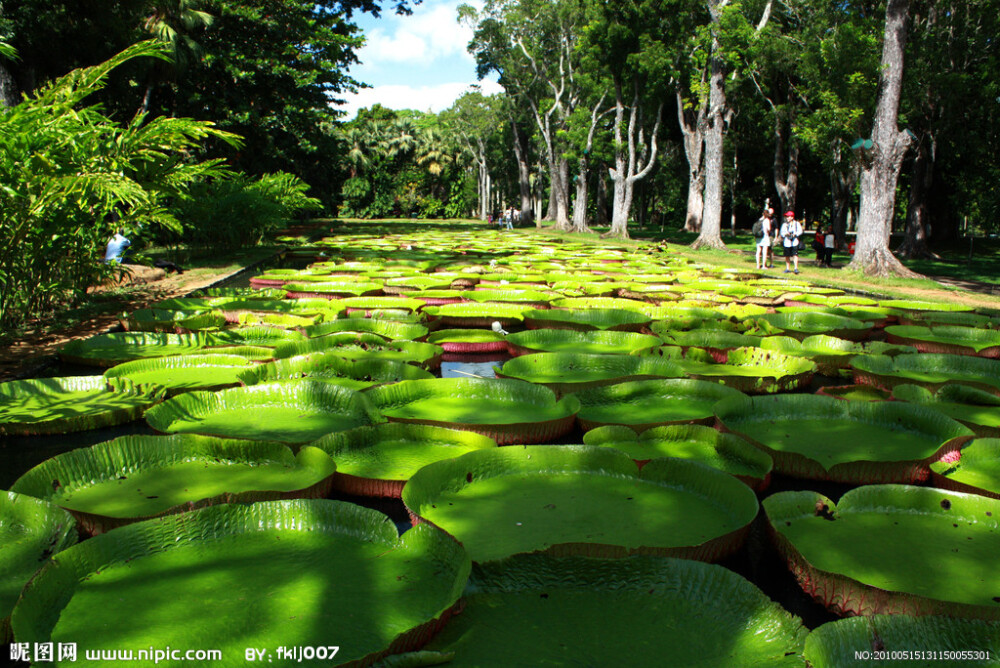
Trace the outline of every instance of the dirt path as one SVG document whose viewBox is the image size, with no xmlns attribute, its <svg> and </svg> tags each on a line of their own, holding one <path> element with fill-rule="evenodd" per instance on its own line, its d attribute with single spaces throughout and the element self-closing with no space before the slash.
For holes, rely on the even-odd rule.
<svg viewBox="0 0 1000 668">
<path fill-rule="evenodd" d="M 107 312 L 89 317 L 78 325 L 54 332 L 32 330 L 0 352 L 0 381 L 14 380 L 35 375 L 56 361 L 55 355 L 58 348 L 71 340 L 85 338 L 108 331 L 119 326 L 118 314 L 130 312 L 168 298 L 179 297 L 221 281 L 243 270 L 212 272 L 203 271 L 180 274 L 166 274 L 160 269 L 140 268 L 126 295 L 107 303 Z"/>
</svg>

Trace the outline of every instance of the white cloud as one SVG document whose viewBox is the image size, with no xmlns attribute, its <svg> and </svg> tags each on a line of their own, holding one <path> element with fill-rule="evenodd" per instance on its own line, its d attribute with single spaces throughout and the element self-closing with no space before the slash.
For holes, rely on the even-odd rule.
<svg viewBox="0 0 1000 668">
<path fill-rule="evenodd" d="M 383 19 L 378 26 L 368 31 L 366 44 L 358 53 L 359 58 L 366 67 L 375 68 L 402 63 L 431 67 L 438 61 L 456 57 L 472 63 L 472 57 L 467 51 L 467 46 L 472 37 L 471 29 L 457 22 L 457 8 L 463 0 L 445 0 L 438 3 L 429 2 L 414 7 L 413 16 L 383 15 Z"/>
<path fill-rule="evenodd" d="M 360 90 L 356 95 L 346 95 L 346 102 L 338 108 L 347 112 L 347 119 L 353 118 L 359 109 L 372 106 L 377 103 L 391 109 L 412 109 L 420 111 L 428 111 L 439 112 L 451 106 L 456 99 L 472 88 L 468 82 L 451 82 L 442 84 L 421 86 L 399 85 L 384 85 Z M 490 80 L 483 80 L 480 84 L 481 91 L 487 95 L 499 93 L 503 90 L 497 82 Z"/>
</svg>

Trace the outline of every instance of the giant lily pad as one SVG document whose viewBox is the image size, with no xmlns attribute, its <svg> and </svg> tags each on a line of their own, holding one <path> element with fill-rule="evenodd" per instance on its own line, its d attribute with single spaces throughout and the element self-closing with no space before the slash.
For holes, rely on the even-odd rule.
<svg viewBox="0 0 1000 668">
<path fill-rule="evenodd" d="M 673 457 L 697 461 L 735 476 L 758 491 L 767 485 L 773 465 L 770 456 L 738 436 L 728 433 L 722 433 L 712 428 L 693 424 L 652 428 L 639 434 L 629 427 L 621 426 L 607 426 L 588 431 L 584 436 L 584 444 L 611 447 L 626 453 L 641 467 L 653 459 L 659 457 Z"/>
<path fill-rule="evenodd" d="M 329 455 L 306 445 L 295 455 L 283 444 L 214 438 L 185 434 L 171 436 L 128 436 L 61 454 L 38 465 L 20 477 L 12 487 L 14 491 L 45 499 L 71 512 L 89 532 L 98 533 L 136 521 L 222 503 L 242 503 L 283 498 L 322 498 L 330 491 L 335 466 Z"/>
<path fill-rule="evenodd" d="M 935 411 L 898 402 L 871 402 L 843 401 L 821 395 L 782 395 L 778 396 L 729 399 L 716 406 L 716 414 L 724 427 L 745 437 L 771 455 L 777 472 L 804 478 L 856 483 L 891 482 L 920 482 L 927 479 L 931 462 L 960 447 L 973 437 L 973 433 L 961 424 Z"/>
<path fill-rule="evenodd" d="M 391 421 L 434 425 L 475 431 L 494 439 L 499 444 L 544 442 L 556 439 L 571 430 L 580 403 L 572 396 L 557 401 L 555 393 L 547 388 L 517 380 L 491 380 L 468 378 L 405 381 L 371 390 L 368 395 L 381 412 Z"/>
<path fill-rule="evenodd" d="M 158 309 L 139 309 L 129 314 L 126 318 L 120 318 L 124 328 L 129 331 L 139 331 L 181 333 L 219 328 L 225 326 L 227 321 L 223 313 L 211 311 L 178 311 Z"/>
<path fill-rule="evenodd" d="M 881 355 L 856 356 L 851 363 L 855 382 L 873 385 L 887 390 L 899 384 L 916 383 L 933 390 L 949 384 L 964 384 L 1000 395 L 1000 361 L 969 356 L 925 353 L 921 354 L 903 354 L 892 357 Z"/>
<path fill-rule="evenodd" d="M 758 348 L 739 348 L 726 352 L 726 363 L 717 363 L 709 354 L 693 348 L 688 350 L 681 364 L 686 374 L 692 378 L 719 383 L 750 394 L 758 394 L 795 391 L 809 384 L 816 370 L 815 363 L 807 359 Z"/>
<path fill-rule="evenodd" d="M 935 487 L 963 492 L 973 493 L 1000 499 L 1000 438 L 984 438 L 975 440 L 959 453 L 931 464 L 931 484 Z"/>
<path fill-rule="evenodd" d="M 110 367 L 123 362 L 136 359 L 174 355 L 191 354 L 212 344 L 214 340 L 210 334 L 174 334 L 143 332 L 122 332 L 96 335 L 89 338 L 71 341 L 59 350 L 59 356 L 64 362 L 103 367 Z"/>
<path fill-rule="evenodd" d="M 973 355 L 995 359 L 1000 357 L 1000 331 L 960 326 L 948 326 L 928 327 L 899 325 L 886 327 L 889 342 L 914 346 L 919 352 L 967 355 Z"/>
<path fill-rule="evenodd" d="M 597 387 L 579 392 L 575 395 L 580 403 L 578 419 L 583 429 L 588 430 L 607 425 L 623 425 L 640 432 L 654 427 L 676 424 L 711 424 L 715 422 L 713 406 L 722 399 L 743 397 L 741 392 L 719 384 L 687 379 L 657 380 L 635 381 Z"/>
<path fill-rule="evenodd" d="M 616 331 L 579 331 L 564 329 L 536 329 L 510 334 L 507 338 L 508 348 L 513 356 L 543 352 L 563 352 L 609 354 L 634 354 L 652 350 L 662 344 L 658 337 L 630 332 Z"/>
<path fill-rule="evenodd" d="M 930 488 L 901 485 L 867 485 L 845 493 L 837 504 L 815 492 L 782 492 L 765 499 L 764 506 L 776 544 L 805 591 L 839 614 L 871 615 L 887 613 L 1000 619 L 1000 572 L 990 566 L 1000 548 L 1000 500 Z"/>
<path fill-rule="evenodd" d="M 77 539 L 74 520 L 67 512 L 50 503 L 24 494 L 0 491 L 0 644 L 10 640 L 9 619 L 17 599 L 25 585 L 48 558 L 75 543 Z"/>
<path fill-rule="evenodd" d="M 156 431 L 172 433 L 190 433 L 226 437 L 278 441 L 284 443 L 306 443 L 328 433 L 383 421 L 364 395 L 346 388 L 319 381 L 302 380 L 295 382 L 268 383 L 213 392 L 193 392 L 174 397 L 146 412 L 146 420 Z"/>
<path fill-rule="evenodd" d="M 122 648 L 211 648 L 219 650 L 225 664 L 243 662 L 249 641 L 275 651 L 280 646 L 311 647 L 337 665 L 370 665 L 386 654 L 418 648 L 449 614 L 467 580 L 470 560 L 459 545 L 432 527 L 416 527 L 400 537 L 387 516 L 349 503 L 318 500 L 296 500 L 218 506 L 133 524 L 84 542 L 57 555 L 29 585 L 12 615 L 13 630 L 19 642 L 76 642 L 80 656 L 108 645 L 109 631 Z M 287 657 L 281 663 L 288 666 L 296 661 Z"/>
<path fill-rule="evenodd" d="M 237 355 L 206 355 L 175 356 L 137 360 L 118 365 L 105 372 L 104 377 L 108 379 L 119 378 L 126 378 L 137 384 L 153 384 L 165 387 L 170 395 L 192 390 L 212 390 L 235 386 L 240 384 L 239 374 L 255 366 L 248 358 Z"/>
<path fill-rule="evenodd" d="M 506 352 L 508 348 L 504 334 L 490 330 L 474 329 L 448 329 L 435 332 L 427 337 L 427 342 L 432 344 L 441 346 L 445 353 L 477 353 Z"/>
<path fill-rule="evenodd" d="M 535 310 L 527 311 L 524 316 L 527 329 L 561 329 L 626 331 L 637 332 L 650 323 L 651 317 L 638 311 L 621 309 L 561 309 Z"/>
<path fill-rule="evenodd" d="M 964 385 L 944 385 L 936 393 L 917 385 L 904 384 L 895 386 L 892 393 L 893 399 L 924 405 L 939 411 L 969 427 L 977 436 L 986 437 L 1000 436 L 1000 398 L 995 394 Z"/>
<path fill-rule="evenodd" d="M 350 317 L 326 322 L 306 328 L 302 331 L 309 337 L 321 337 L 340 332 L 362 332 L 376 334 L 390 340 L 416 340 L 421 339 L 429 333 L 427 327 L 416 323 L 404 323 L 391 320 Z"/>
<path fill-rule="evenodd" d="M 417 472 L 403 490 L 402 499 L 415 519 L 427 521 L 453 534 L 466 548 L 475 562 L 486 562 L 525 552 L 544 552 L 557 556 L 576 555 L 613 557 L 643 554 L 717 560 L 738 547 L 759 508 L 754 493 L 747 486 L 726 474 L 698 463 L 668 458 L 657 459 L 639 470 L 628 456 L 612 449 L 583 446 L 529 446 L 522 448 L 485 449 L 428 465 Z"/>
<path fill-rule="evenodd" d="M 707 350 L 716 362 L 723 363 L 727 362 L 729 350 L 744 347 L 758 347 L 761 343 L 761 338 L 717 329 L 699 329 L 688 331 L 671 331 L 664 329 L 661 323 L 656 323 L 652 329 L 667 344 L 679 346 L 685 349 L 692 347 L 698 347 Z"/>
<path fill-rule="evenodd" d="M 476 568 L 464 609 L 426 649 L 455 655 L 449 666 L 604 666 L 627 665 L 636 667 L 687 666 L 802 666 L 801 654 L 807 632 L 798 619 L 786 612 L 748 581 L 723 567 L 687 560 L 650 557 L 599 561 L 577 557 L 555 558 L 544 555 L 524 555 Z"/>
<path fill-rule="evenodd" d="M 756 321 L 795 338 L 803 339 L 811 335 L 821 334 L 854 341 L 862 340 L 867 337 L 872 328 L 871 324 L 861 320 L 827 313 L 811 312 L 783 312 L 756 316 Z"/>
<path fill-rule="evenodd" d="M 370 296 L 381 293 L 381 283 L 360 281 L 354 282 L 313 282 L 287 282 L 283 286 L 287 291 L 287 296 L 294 299 L 305 297 L 323 297 L 329 299 L 337 299 L 347 297 Z"/>
<path fill-rule="evenodd" d="M 126 423 L 139 418 L 147 408 L 163 400 L 166 389 L 156 385 L 139 386 L 128 380 L 107 380 L 101 376 L 80 376 L 74 377 L 33 379 L 0 383 L 0 435 L 34 435 L 73 432 Z"/>
<path fill-rule="evenodd" d="M 494 322 L 498 322 L 505 327 L 521 323 L 525 312 L 531 310 L 531 305 L 505 303 L 453 303 L 437 306 L 430 306 L 424 307 L 423 312 L 446 327 L 466 328 L 473 327 L 490 327 Z"/>
<path fill-rule="evenodd" d="M 519 356 L 504 363 L 496 374 L 500 378 L 515 378 L 546 386 L 560 394 L 570 393 L 594 387 L 628 381 L 658 378 L 680 378 L 685 375 L 681 367 L 676 361 L 654 356 L 610 355 L 575 353 L 542 353 Z"/>
<path fill-rule="evenodd" d="M 792 337 L 782 336 L 772 336 L 763 338 L 759 347 L 769 350 L 774 350 L 788 355 L 806 357 L 816 363 L 819 373 L 829 376 L 837 376 L 841 369 L 845 368 L 853 357 L 861 352 L 861 348 L 858 343 L 824 335 L 813 335 L 800 340 Z"/>
<path fill-rule="evenodd" d="M 362 427 L 327 435 L 311 444 L 326 452 L 336 460 L 338 469 L 333 481 L 336 488 L 346 493 L 359 495 L 399 498 L 405 483 L 421 467 L 439 460 L 453 458 L 474 450 L 496 447 L 496 442 L 485 436 L 469 431 L 457 430 L 418 424 L 389 423 L 368 427 Z"/>
<path fill-rule="evenodd" d="M 443 349 L 439 346 L 427 343 L 402 340 L 398 341 L 389 341 L 375 334 L 348 332 L 341 332 L 300 342 L 283 344 L 276 348 L 275 355 L 278 359 L 315 353 L 337 354 L 347 359 L 356 360 L 375 359 L 403 361 L 421 365 L 426 368 L 436 368 L 440 366 Z"/>
<path fill-rule="evenodd" d="M 879 305 L 898 311 L 907 313 L 940 312 L 972 312 L 975 308 L 955 303 L 946 303 L 928 302 L 912 300 L 902 300 L 890 299 L 881 301 Z"/>
<path fill-rule="evenodd" d="M 238 327 L 211 334 L 211 346 L 227 346 L 242 345 L 274 347 L 287 343 L 305 340 L 306 336 L 298 331 L 282 329 L 277 327 L 265 326 L 250 326 L 246 327 Z"/>
<path fill-rule="evenodd" d="M 967 665 L 986 665 L 987 660 L 1000 655 L 1000 623 L 981 620 L 958 619 L 942 616 L 873 615 L 847 618 L 824 624 L 810 633 L 806 640 L 804 656 L 812 668 L 846 668 L 859 665 L 861 660 L 889 668 L 939 668 L 942 664 Z"/>
<path fill-rule="evenodd" d="M 382 383 L 433 378 L 432 374 L 424 369 L 401 361 L 374 358 L 355 361 L 347 359 L 337 352 L 327 352 L 296 356 L 257 366 L 240 374 L 240 380 L 247 385 L 254 385 L 271 381 L 294 380 L 304 378 L 330 382 L 353 389 L 365 389 Z"/>
</svg>

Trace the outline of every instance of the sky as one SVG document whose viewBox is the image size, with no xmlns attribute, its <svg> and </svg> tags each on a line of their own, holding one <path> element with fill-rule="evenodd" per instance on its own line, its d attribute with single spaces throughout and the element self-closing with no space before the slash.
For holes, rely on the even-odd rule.
<svg viewBox="0 0 1000 668">
<path fill-rule="evenodd" d="M 463 3 L 481 7 L 482 3 L 475 0 L 424 0 L 414 7 L 411 16 L 398 16 L 390 10 L 383 12 L 381 18 L 375 19 L 368 15 L 355 15 L 354 20 L 364 31 L 367 43 L 358 53 L 361 64 L 352 67 L 349 72 L 356 80 L 369 84 L 371 88 L 360 89 L 356 95 L 343 95 L 347 103 L 339 107 L 347 112 L 346 121 L 354 117 L 358 109 L 379 103 L 388 108 L 438 112 L 447 108 L 472 85 L 479 84 L 486 95 L 501 91 L 494 75 L 480 83 L 476 78 L 474 58 L 465 50 L 472 36 L 471 30 L 457 23 L 457 7 Z"/>
</svg>

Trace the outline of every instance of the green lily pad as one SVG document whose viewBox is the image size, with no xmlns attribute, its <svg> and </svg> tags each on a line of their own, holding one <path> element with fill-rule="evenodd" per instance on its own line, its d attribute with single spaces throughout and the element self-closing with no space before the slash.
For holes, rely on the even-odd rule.
<svg viewBox="0 0 1000 668">
<path fill-rule="evenodd" d="M 838 399 L 854 401 L 885 401 L 891 399 L 891 392 L 867 385 L 863 385 L 851 384 L 852 385 L 834 386 L 826 386 L 819 389 L 816 393 L 821 395 L 833 397 Z"/>
<path fill-rule="evenodd" d="M 654 326 L 653 331 L 667 344 L 679 346 L 683 348 L 698 347 L 707 350 L 717 362 L 724 363 L 728 358 L 728 351 L 743 347 L 759 347 L 762 341 L 760 337 L 713 329 L 699 329 L 688 331 L 670 331 Z"/>
<path fill-rule="evenodd" d="M 110 367 L 120 363 L 137 359 L 175 355 L 190 354 L 214 344 L 215 335 L 203 333 L 177 335 L 173 334 L 144 332 L 123 332 L 96 335 L 86 339 L 74 340 L 59 349 L 59 355 L 63 362 L 102 367 Z"/>
<path fill-rule="evenodd" d="M 473 302 L 483 303 L 487 302 L 541 305 L 546 305 L 554 299 L 559 297 L 558 294 L 533 290 L 509 289 L 480 289 L 461 292 L 462 297 Z"/>
<path fill-rule="evenodd" d="M 104 379 L 125 378 L 137 384 L 153 384 L 165 387 L 169 395 L 194 390 L 213 390 L 240 385 L 240 373 L 255 367 L 254 363 L 245 357 L 236 355 L 206 354 L 135 360 L 118 365 L 105 372 Z"/>
<path fill-rule="evenodd" d="M 334 281 L 316 282 L 288 282 L 283 285 L 289 298 L 314 297 L 324 297 L 330 299 L 336 299 L 346 297 L 371 296 L 381 293 L 382 284 L 374 282 L 350 281 L 338 282 Z"/>
<path fill-rule="evenodd" d="M 407 312 L 415 312 L 425 305 L 424 301 L 408 297 L 394 296 L 386 296 L 382 297 L 354 297 L 342 299 L 341 304 L 350 312 L 357 312 L 370 314 L 374 311 L 383 310 L 397 310 Z"/>
<path fill-rule="evenodd" d="M 226 325 L 227 319 L 222 313 L 214 311 L 178 311 L 159 309 L 138 309 L 122 320 L 123 327 L 129 331 L 137 331 L 182 333 L 220 328 Z"/>
<path fill-rule="evenodd" d="M 423 310 L 429 317 L 440 322 L 443 326 L 463 328 L 470 327 L 490 327 L 493 322 L 499 322 L 505 327 L 523 322 L 523 314 L 527 311 L 532 310 L 530 305 L 526 304 L 498 303 L 452 303 L 438 306 L 426 306 Z"/>
<path fill-rule="evenodd" d="M 71 512 L 88 532 L 100 533 L 132 522 L 221 503 L 243 503 L 284 498 L 322 498 L 330 491 L 336 466 L 326 453 L 306 445 L 295 455 L 283 444 L 223 439 L 184 434 L 169 436 L 128 436 L 54 456 L 25 473 L 11 486 L 14 491 L 44 499 Z"/>
<path fill-rule="evenodd" d="M 145 410 L 164 399 L 165 388 L 155 385 L 138 385 L 128 380 L 108 380 L 101 376 L 79 376 L 75 377 L 33 379 L 0 383 L 0 435 L 35 435 L 74 432 L 121 424 L 140 418 Z"/>
<path fill-rule="evenodd" d="M 978 438 L 953 456 L 945 458 L 931 464 L 931 484 L 935 487 L 986 496 L 1000 499 L 1000 438 Z"/>
<path fill-rule="evenodd" d="M 868 485 L 846 492 L 837 504 L 815 492 L 781 492 L 766 499 L 763 503 L 777 546 L 806 592 L 839 614 L 867 615 L 880 614 L 942 615 L 1000 620 L 1000 573 L 989 566 L 1000 549 L 1000 499 L 907 485 Z"/>
<path fill-rule="evenodd" d="M 398 341 L 389 341 L 375 334 L 348 332 L 342 332 L 303 341 L 279 345 L 275 350 L 275 357 L 281 359 L 315 353 L 337 354 L 346 359 L 357 360 L 376 359 L 409 362 L 428 368 L 436 368 L 440 366 L 443 349 L 439 346 L 427 343 L 402 340 Z"/>
<path fill-rule="evenodd" d="M 507 338 L 508 348 L 513 356 L 543 352 L 561 352 L 607 354 L 636 354 L 651 350 L 662 344 L 658 337 L 630 332 L 616 331 L 580 331 L 564 329 L 536 329 L 510 334 Z"/>
<path fill-rule="evenodd" d="M 823 334 L 834 337 L 854 341 L 862 340 L 867 337 L 873 325 L 862 320 L 828 313 L 810 312 L 781 312 L 756 316 L 755 320 L 759 323 L 764 323 L 789 336 L 801 339 L 818 334 Z"/>
<path fill-rule="evenodd" d="M 995 330 L 960 326 L 940 326 L 936 327 L 904 326 L 899 325 L 886 327 L 889 342 L 914 346 L 919 352 L 967 355 L 974 355 L 990 358 L 1000 358 L 1000 331 Z"/>
<path fill-rule="evenodd" d="M 243 662 L 249 643 L 274 651 L 281 646 L 322 648 L 329 659 L 330 646 L 338 645 L 334 664 L 370 665 L 386 654 L 415 650 L 452 610 L 469 575 L 469 558 L 458 544 L 433 527 L 416 527 L 400 537 L 391 521 L 380 513 L 347 503 L 321 500 L 294 500 L 218 506 L 129 525 L 86 541 L 57 555 L 33 580 L 13 611 L 12 624 L 18 642 L 76 642 L 79 656 L 107 646 L 110 628 L 117 648 L 211 648 L 219 650 L 225 663 Z"/>
<path fill-rule="evenodd" d="M 900 314 L 899 319 L 901 325 L 914 325 L 932 327 L 944 325 L 983 328 L 996 328 L 997 321 L 986 315 L 964 312 L 953 312 L 926 311 L 922 312 L 912 312 Z"/>
<path fill-rule="evenodd" d="M 658 378 L 680 378 L 685 375 L 677 361 L 654 356 L 612 355 L 568 353 L 542 353 L 519 356 L 504 363 L 496 373 L 497 377 L 523 380 L 545 386 L 560 394 L 577 392 L 589 388 L 629 381 Z"/>
<path fill-rule="evenodd" d="M 364 395 L 348 389 L 319 381 L 302 380 L 296 382 L 268 383 L 213 392 L 193 392 L 174 397 L 146 412 L 146 421 L 157 431 L 171 433 L 194 433 L 213 436 L 277 441 L 284 443 L 306 443 L 328 433 L 383 421 Z"/>
<path fill-rule="evenodd" d="M 617 665 L 642 666 L 802 666 L 802 647 L 808 633 L 799 620 L 773 602 L 751 583 L 723 567 L 693 561 L 652 557 L 599 561 L 577 557 L 555 558 L 544 555 L 524 555 L 476 568 L 464 609 L 425 649 L 455 655 L 449 666 L 613 666 Z"/>
<path fill-rule="evenodd" d="M 53 555 L 65 549 L 77 541 L 77 534 L 73 517 L 65 511 L 45 501 L 11 491 L 0 492 L 0 644 L 11 641 L 9 624 L 11 612 L 23 588 L 43 563 Z"/>
<path fill-rule="evenodd" d="M 404 323 L 391 320 L 352 317 L 333 320 L 303 329 L 304 334 L 312 338 L 321 337 L 340 332 L 355 332 L 376 334 L 390 340 L 416 340 L 424 338 L 428 333 L 427 327 L 416 323 Z"/>
<path fill-rule="evenodd" d="M 493 330 L 473 329 L 448 329 L 437 331 L 427 337 L 427 342 L 432 344 L 441 346 L 445 353 L 473 353 L 506 352 L 507 348 L 506 337 L 502 334 Z"/>
<path fill-rule="evenodd" d="M 787 355 L 778 352 L 756 348 L 739 348 L 727 351 L 725 363 L 717 363 L 710 354 L 691 347 L 685 354 L 681 366 L 690 378 L 719 383 L 749 394 L 758 394 L 795 391 L 809 384 L 816 370 L 816 364 L 809 359 Z"/>
<path fill-rule="evenodd" d="M 347 359 L 337 352 L 331 353 L 316 353 L 290 357 L 254 367 L 240 374 L 239 378 L 245 385 L 253 385 L 273 381 L 292 381 L 303 378 L 320 381 L 335 381 L 342 386 L 354 389 L 364 389 L 384 383 L 433 378 L 433 374 L 421 368 L 403 361 L 373 358 L 354 361 Z"/>
<path fill-rule="evenodd" d="M 324 436 L 312 444 L 326 452 L 337 461 L 337 470 L 334 480 L 335 487 L 343 492 L 356 495 L 399 498 L 406 482 L 423 466 L 444 459 L 453 458 L 474 450 L 496 447 L 496 442 L 489 438 L 473 432 L 417 424 L 390 423 L 367 427 L 361 427 Z"/>
<path fill-rule="evenodd" d="M 933 390 L 949 384 L 963 384 L 1000 395 L 1000 361 L 969 356 L 923 353 L 919 354 L 903 354 L 890 357 L 883 355 L 870 355 L 854 357 L 850 365 L 854 372 L 854 382 L 872 385 L 889 390 L 897 384 L 916 383 Z"/>
<path fill-rule="evenodd" d="M 841 369 L 845 368 L 854 356 L 862 352 L 862 348 L 858 343 L 834 337 L 823 335 L 813 335 L 800 340 L 792 337 L 782 336 L 770 336 L 762 339 L 760 347 L 767 350 L 774 350 L 789 355 L 803 357 L 810 359 L 816 363 L 818 372 L 824 375 L 831 376 L 838 376 Z"/>
<path fill-rule="evenodd" d="M 557 400 L 555 393 L 547 388 L 518 380 L 501 379 L 449 378 L 407 381 L 374 389 L 366 394 L 389 421 L 433 425 L 474 431 L 494 439 L 498 444 L 546 442 L 558 438 L 572 429 L 579 402 L 572 396 Z"/>
<path fill-rule="evenodd" d="M 757 512 L 757 500 L 751 489 L 731 476 L 698 463 L 668 458 L 656 459 L 639 470 L 628 456 L 613 449 L 584 446 L 528 446 L 521 448 L 488 448 L 426 466 L 415 474 L 403 490 L 402 499 L 415 519 L 428 521 L 454 535 L 464 545 L 475 562 L 487 562 L 524 552 L 543 552 L 556 556 L 575 555 L 613 557 L 643 554 L 717 560 L 738 547 Z"/>
<path fill-rule="evenodd" d="M 984 665 L 988 659 L 1000 655 L 1000 623 L 981 620 L 958 619 L 940 616 L 872 615 L 861 617 L 853 617 L 826 623 L 811 632 L 805 642 L 804 657 L 813 668 L 845 668 L 858 665 L 860 660 L 889 668 L 939 668 L 942 664 L 965 665 Z"/>
<path fill-rule="evenodd" d="M 626 331 L 637 332 L 650 323 L 651 317 L 638 311 L 621 309 L 559 309 L 533 310 L 524 313 L 525 323 L 528 329 L 561 329 Z"/>
<path fill-rule="evenodd" d="M 210 346 L 243 345 L 273 347 L 286 343 L 306 340 L 306 336 L 297 331 L 268 326 L 249 326 L 232 328 L 212 334 Z"/>
<path fill-rule="evenodd" d="M 608 309 L 629 310 L 633 311 L 644 312 L 645 308 L 652 306 L 651 304 L 629 299 L 616 298 L 588 297 L 582 297 L 578 298 L 565 298 L 556 300 L 552 302 L 551 307 L 559 309 L 581 310 L 600 309 Z"/>
<path fill-rule="evenodd" d="M 582 428 L 586 431 L 605 425 L 625 425 L 637 431 L 675 424 L 711 424 L 715 421 L 713 406 L 722 399 L 743 397 L 741 392 L 719 384 L 687 379 L 658 379 L 626 382 L 584 390 L 573 395 L 580 401 L 580 409 L 577 416 Z"/>
<path fill-rule="evenodd" d="M 892 398 L 898 400 L 930 407 L 960 422 L 968 427 L 980 437 L 993 437 L 1000 436 L 1000 397 L 995 394 L 964 385 L 945 385 L 935 393 L 919 385 L 904 384 L 895 386 L 892 392 Z"/>
<path fill-rule="evenodd" d="M 324 320 L 324 316 L 320 314 L 314 315 L 306 315 L 279 313 L 255 313 L 250 312 L 239 314 L 236 320 L 237 324 L 244 327 L 260 326 L 293 329 L 311 327 Z"/>
<path fill-rule="evenodd" d="M 842 401 L 821 395 L 781 395 L 766 397 L 742 397 L 727 400 L 716 405 L 716 415 L 724 427 L 748 439 L 771 455 L 777 472 L 802 478 L 865 484 L 876 482 L 922 482 L 929 476 L 929 464 L 949 452 L 956 450 L 973 437 L 973 433 L 966 427 L 936 411 L 899 402 L 870 402 Z"/>
<path fill-rule="evenodd" d="M 653 459 L 659 457 L 672 457 L 694 460 L 733 475 L 756 490 L 761 490 L 767 485 L 773 465 L 771 457 L 735 434 L 723 433 L 709 427 L 697 425 L 678 425 L 653 428 L 638 434 L 630 427 L 615 425 L 596 428 L 585 433 L 584 444 L 605 447 L 611 447 L 626 453 L 641 467 Z"/>
<path fill-rule="evenodd" d="M 912 300 L 901 300 L 889 299 L 880 301 L 881 306 L 893 309 L 897 311 L 918 313 L 925 312 L 972 312 L 975 308 L 955 303 L 946 303 L 928 302 Z"/>
</svg>

